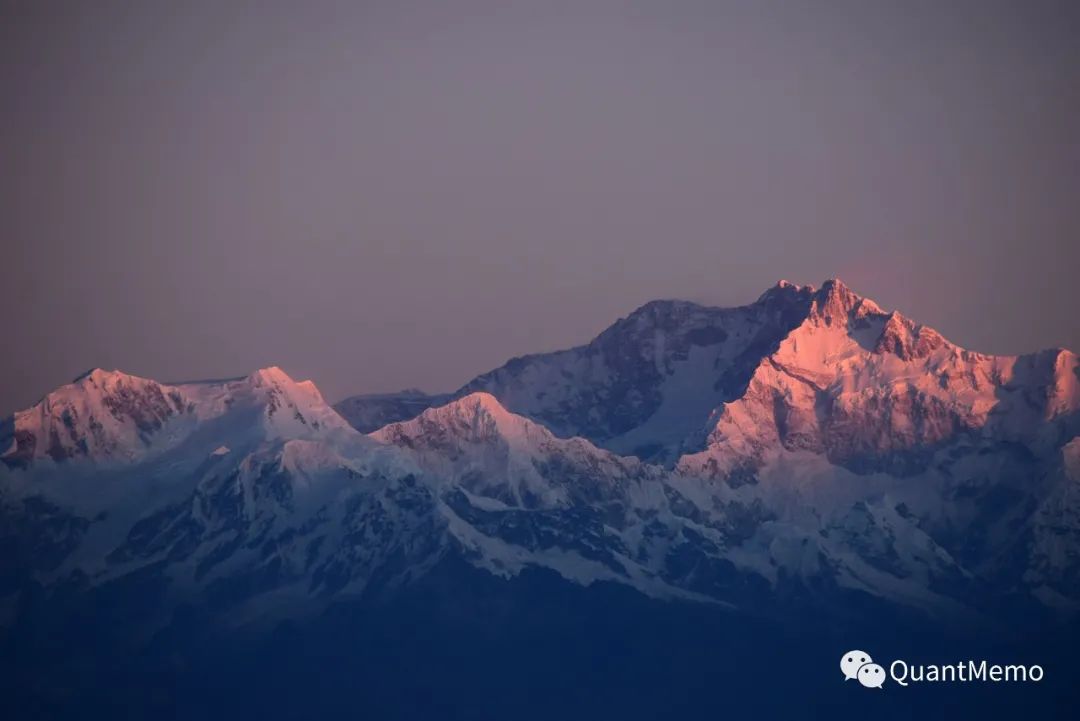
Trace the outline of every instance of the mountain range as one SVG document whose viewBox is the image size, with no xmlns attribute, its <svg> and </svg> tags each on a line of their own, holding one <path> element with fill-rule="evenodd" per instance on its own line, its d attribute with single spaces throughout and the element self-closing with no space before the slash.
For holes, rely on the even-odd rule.
<svg viewBox="0 0 1080 721">
<path fill-rule="evenodd" d="M 247 578 L 251 593 L 230 601 L 257 609 L 265 596 L 297 602 L 362 591 L 373 583 L 403 583 L 451 552 L 496 575 L 510 577 L 529 565 L 548 568 L 579 584 L 611 579 L 646 593 L 760 608 L 803 593 L 861 592 L 938 614 L 987 608 L 991 598 L 1066 613 L 1080 602 L 1076 557 L 1080 547 L 1080 372 L 1076 355 L 1063 349 L 1010 357 L 979 355 L 831 280 L 818 289 L 781 282 L 749 306 L 715 309 L 679 301 L 649 302 L 580 348 L 514 359 L 445 396 L 404 393 L 350 397 L 331 409 L 311 382 L 296 382 L 276 367 L 228 381 L 168 384 L 96 368 L 6 421 L 0 441 L 4 466 L 0 499 L 8 542 L 35 550 L 17 562 L 27 581 L 92 587 L 152 568 L 167 578 L 171 594 L 204 594 Z"/>
<path fill-rule="evenodd" d="M 539 570 L 579 589 L 619 587 L 660 603 L 688 603 L 738 616 L 781 619 L 805 612 L 827 620 L 878 607 L 929 623 L 1001 630 L 1073 624 L 1080 596 L 1080 361 L 1063 348 L 1018 356 L 991 356 L 963 349 L 935 331 L 829 280 L 819 288 L 780 282 L 748 306 L 715 308 L 677 300 L 649 302 L 578 348 L 516 358 L 447 394 L 402 393 L 353 396 L 331 408 L 310 381 L 297 382 L 274 366 L 230 380 L 170 384 L 95 368 L 0 425 L 0 626 L 15 629 L 91 607 L 123 608 L 130 635 L 144 639 L 174 624 L 179 609 L 194 607 L 225 629 L 255 629 L 326 613 L 342 602 L 392 598 L 454 568 L 509 584 Z"/>
</svg>

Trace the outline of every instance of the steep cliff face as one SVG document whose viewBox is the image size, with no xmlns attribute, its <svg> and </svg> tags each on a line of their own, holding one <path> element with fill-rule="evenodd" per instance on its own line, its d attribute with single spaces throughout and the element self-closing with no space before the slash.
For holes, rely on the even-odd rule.
<svg viewBox="0 0 1080 721">
<path fill-rule="evenodd" d="M 715 409 L 705 451 L 682 458 L 678 465 L 683 472 L 720 476 L 754 468 L 781 451 L 804 450 L 823 455 L 833 463 L 861 473 L 880 471 L 903 475 L 925 470 L 939 447 L 953 443 L 1018 442 L 1033 452 L 1045 452 L 1076 434 L 1080 395 L 1077 356 L 1060 349 L 1026 356 L 990 356 L 961 349 L 925 326 L 920 326 L 897 313 L 885 313 L 873 303 L 856 295 L 837 281 L 829 281 L 816 293 L 808 317 L 785 337 L 776 350 L 760 359 L 742 396 Z"/>
</svg>

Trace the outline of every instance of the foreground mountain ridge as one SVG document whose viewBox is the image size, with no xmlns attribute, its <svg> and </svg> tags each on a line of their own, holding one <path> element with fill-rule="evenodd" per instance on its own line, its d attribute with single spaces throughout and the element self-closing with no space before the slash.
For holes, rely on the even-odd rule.
<svg viewBox="0 0 1080 721">
<path fill-rule="evenodd" d="M 1080 373 L 1075 355 L 1063 349 L 1007 358 L 960 349 L 932 329 L 885 310 L 834 280 L 815 288 L 781 282 L 748 307 L 713 309 L 679 301 L 650 302 L 579 348 L 513 360 L 444 397 L 382 396 L 374 408 L 354 400 L 337 406 L 347 417 L 392 420 L 367 434 L 347 424 L 309 382 L 297 382 L 275 367 L 227 381 L 168 384 L 97 368 L 9 419 L 0 431 L 0 536 L 13 550 L 3 583 L 14 623 L 23 598 L 92 594 L 138 576 L 159 585 L 164 597 L 229 608 L 233 623 L 260 615 L 266 607 L 311 610 L 342 596 L 387 593 L 452 557 L 501 577 L 513 578 L 527 568 L 548 568 L 573 583 L 615 582 L 659 598 L 684 598 L 763 612 L 798 605 L 827 608 L 839 598 L 866 597 L 946 618 L 994 616 L 997 609 L 1024 607 L 1037 619 L 1074 611 L 1080 601 L 1080 475 Z"/>
</svg>

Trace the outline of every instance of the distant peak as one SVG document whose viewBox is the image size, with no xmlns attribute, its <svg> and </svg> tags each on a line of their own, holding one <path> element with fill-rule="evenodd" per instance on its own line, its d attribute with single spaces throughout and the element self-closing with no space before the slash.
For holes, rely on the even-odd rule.
<svg viewBox="0 0 1080 721">
<path fill-rule="evenodd" d="M 859 297 L 842 281 L 838 278 L 830 278 L 823 283 L 817 293 L 817 298 L 830 299 L 839 299 L 851 302 Z"/>
<path fill-rule="evenodd" d="M 635 334 L 660 329 L 675 330 L 688 319 L 707 309 L 707 307 L 691 301 L 668 299 L 656 299 L 638 307 L 625 317 L 620 319 L 603 331 L 599 337 L 620 336 L 625 333 Z"/>
<path fill-rule="evenodd" d="M 800 291 L 807 290 L 812 292 L 816 289 L 811 285 L 802 285 L 794 283 L 785 279 L 781 279 L 769 290 L 777 290 L 782 291 L 786 290 L 791 291 Z"/>
<path fill-rule="evenodd" d="M 648 317 L 653 318 L 666 316 L 683 311 L 693 310 L 701 307 L 699 304 L 691 301 L 675 299 L 655 299 L 642 305 L 630 313 L 629 318 L 637 318 Z"/>
<path fill-rule="evenodd" d="M 289 377 L 279 366 L 273 365 L 262 368 L 255 372 L 269 376 L 280 377 Z"/>
<path fill-rule="evenodd" d="M 393 442 L 406 437 L 418 438 L 431 435 L 434 428 L 442 429 L 436 434 L 444 432 L 474 441 L 485 441 L 498 436 L 506 439 L 523 438 L 536 433 L 541 437 L 549 437 L 550 433 L 541 426 L 506 410 L 492 394 L 485 392 L 474 392 L 443 405 L 427 409 L 416 418 L 387 425 L 371 434 L 374 438 Z"/>
<path fill-rule="evenodd" d="M 92 367 L 72 379 L 71 383 L 77 383 L 96 375 L 102 374 L 108 372 L 99 367 Z"/>
<path fill-rule="evenodd" d="M 271 366 L 254 371 L 248 377 L 249 380 L 256 385 L 285 383 L 294 383 L 293 379 L 278 366 Z"/>
<path fill-rule="evenodd" d="M 530 421 L 509 411 L 489 392 L 477 391 L 452 401 L 445 405 L 427 409 L 420 416 L 441 425 L 454 425 L 462 419 L 471 425 L 478 422 L 491 424 L 502 433 L 513 433 L 515 429 L 533 425 Z"/>
<path fill-rule="evenodd" d="M 804 299 L 815 292 L 815 288 L 811 285 L 802 286 L 783 279 L 765 291 L 758 299 L 757 303 L 766 303 L 777 301 Z"/>
<path fill-rule="evenodd" d="M 109 370 L 99 367 L 93 367 L 82 373 L 72 380 L 72 383 L 78 383 L 82 381 L 89 380 L 97 381 L 102 379 L 118 377 L 127 377 L 129 375 L 117 370 Z"/>
<path fill-rule="evenodd" d="M 838 278 L 830 278 L 815 292 L 810 316 L 823 321 L 825 325 L 842 324 L 854 318 L 861 318 L 871 315 L 883 315 L 884 311 L 873 301 L 854 292 Z"/>
<path fill-rule="evenodd" d="M 447 406 L 452 406 L 463 409 L 472 410 L 482 410 L 490 414 L 497 415 L 505 415 L 509 413 L 495 397 L 490 393 L 482 391 L 476 391 L 452 402 Z"/>
<path fill-rule="evenodd" d="M 874 350 L 879 354 L 891 353 L 903 360 L 908 361 L 926 357 L 948 342 L 939 333 L 930 327 L 919 325 L 894 310 L 888 316 Z"/>
<path fill-rule="evenodd" d="M 81 374 L 71 381 L 71 385 L 80 386 L 90 385 L 104 388 L 119 383 L 133 383 L 140 384 L 157 382 L 150 379 L 132 375 L 116 369 L 109 370 L 98 367 L 94 367 Z"/>
</svg>

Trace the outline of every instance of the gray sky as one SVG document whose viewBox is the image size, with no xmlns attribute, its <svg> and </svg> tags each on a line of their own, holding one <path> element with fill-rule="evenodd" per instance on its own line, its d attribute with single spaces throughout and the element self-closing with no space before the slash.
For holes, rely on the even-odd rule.
<svg viewBox="0 0 1080 721">
<path fill-rule="evenodd" d="M 1005 353 L 1058 345 L 1080 349 L 1080 13 L 1071 2 L 768 2 L 506 2 L 230 2 L 225 0 L 57 2 L 5 0 L 0 11 L 0 239 L 0 300 L 5 311 L 0 371 L 0 413 L 22 407 L 90 366 L 114 367 L 163 380 L 238 375 L 271 363 L 316 382 L 331 401 L 351 393 L 413 386 L 444 391 L 514 355 L 576 345 L 650 298 L 677 297 L 724 305 L 748 302 L 780 277 L 814 285 L 831 276 L 977 350 Z"/>
</svg>

